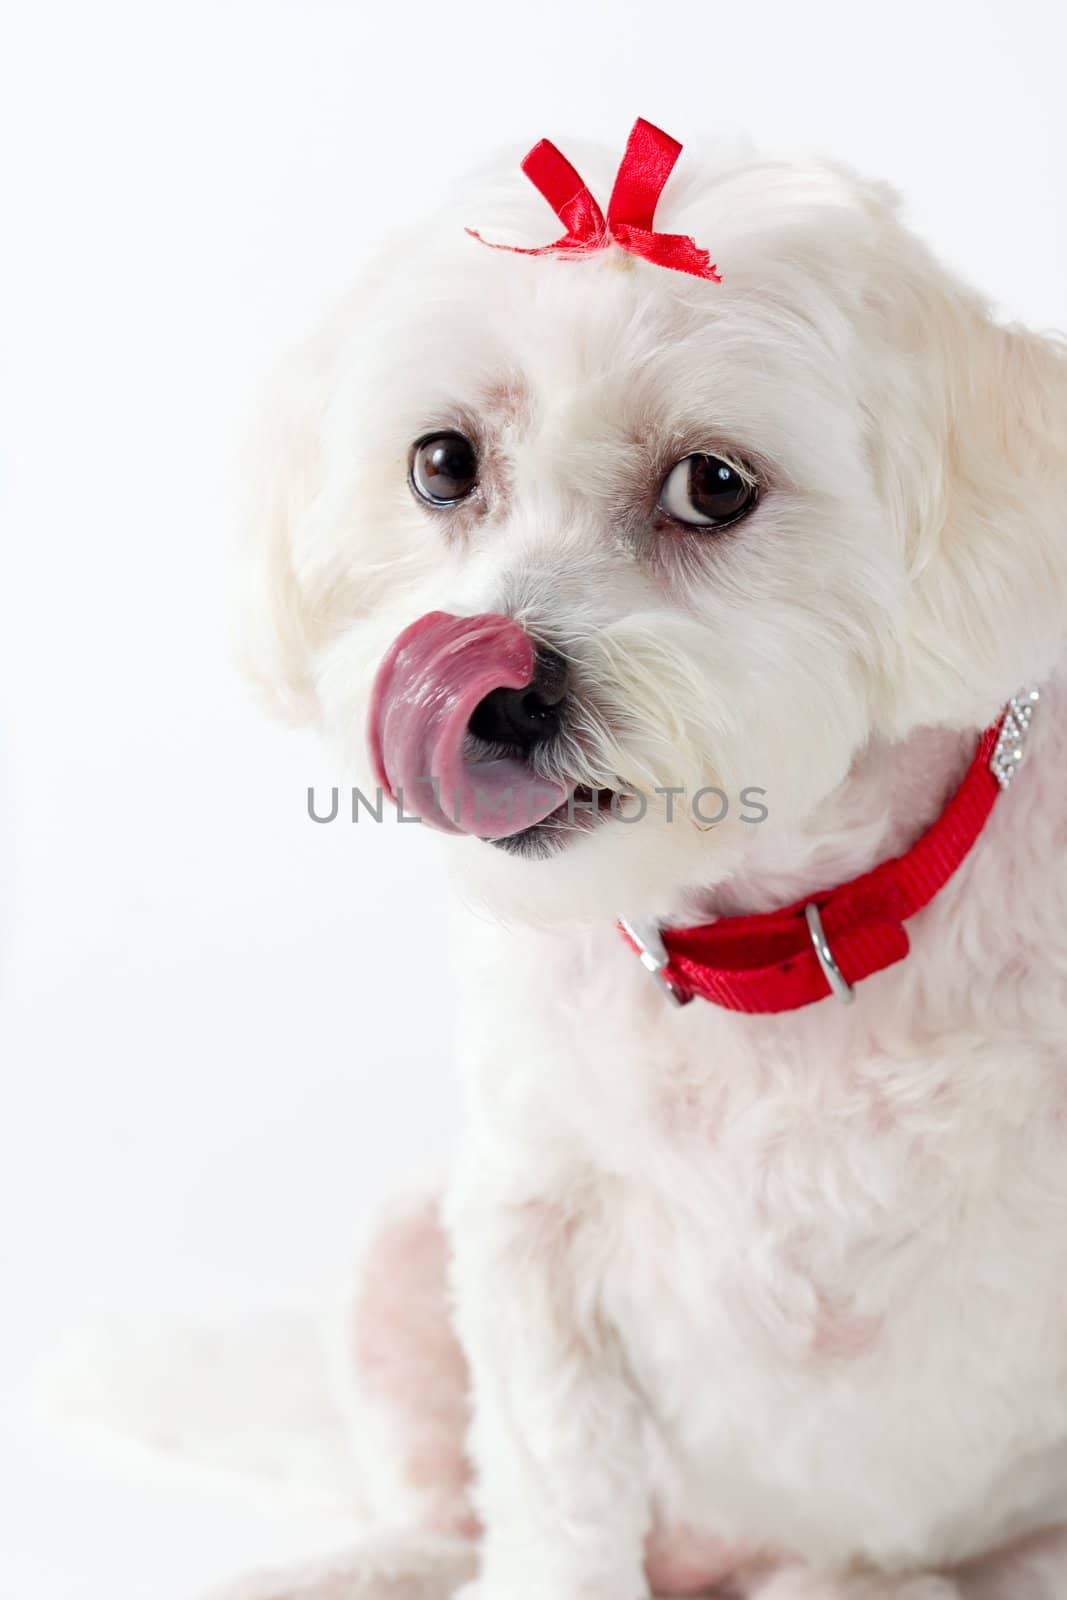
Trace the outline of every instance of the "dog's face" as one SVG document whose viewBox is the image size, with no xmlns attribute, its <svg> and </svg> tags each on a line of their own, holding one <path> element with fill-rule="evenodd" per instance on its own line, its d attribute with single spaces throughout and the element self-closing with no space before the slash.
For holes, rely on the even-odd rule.
<svg viewBox="0 0 1067 1600">
<path fill-rule="evenodd" d="M 447 217 L 399 242 L 290 376 L 270 443 L 270 502 L 259 526 L 271 675 L 318 715 L 369 787 L 368 732 L 384 782 L 457 839 L 463 866 L 483 893 L 513 908 L 594 915 L 663 909 L 683 890 L 734 874 L 769 831 L 781 836 L 813 816 L 871 736 L 896 737 L 925 722 L 983 720 L 1016 685 L 993 642 L 974 652 L 972 557 L 953 547 L 957 497 L 976 493 L 967 460 L 998 427 L 999 404 L 977 402 L 973 437 L 960 444 L 961 371 L 982 371 L 988 342 L 1002 337 L 898 224 L 886 196 L 831 169 L 752 164 L 717 171 L 688 154 L 657 215 L 657 227 L 694 236 L 720 265 L 721 285 L 607 251 L 579 259 L 492 251 L 463 233 L 462 222 L 525 245 L 551 238 L 552 216 L 510 169 L 462 194 Z M 607 192 L 610 159 L 579 162 L 595 191 Z M 976 541 L 991 536 L 999 507 L 978 505 Z M 500 821 L 501 773 L 512 798 Z"/>
</svg>

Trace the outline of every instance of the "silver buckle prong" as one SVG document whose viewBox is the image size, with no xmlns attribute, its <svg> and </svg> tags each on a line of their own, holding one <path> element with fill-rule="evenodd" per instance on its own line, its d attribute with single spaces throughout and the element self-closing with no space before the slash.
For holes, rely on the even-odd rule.
<svg viewBox="0 0 1067 1600">
<path fill-rule="evenodd" d="M 805 906 L 804 913 L 811 941 L 820 967 L 832 993 L 845 1004 L 851 1004 L 855 998 L 855 991 L 842 974 L 826 937 L 818 907 L 813 901 Z"/>
<path fill-rule="evenodd" d="M 619 917 L 619 924 L 635 947 L 640 962 L 673 1004 L 680 1007 L 686 1004 L 692 997 L 679 990 L 667 975 L 666 970 L 669 963 L 669 956 L 664 945 L 659 925 L 653 922 L 635 922 Z"/>
</svg>

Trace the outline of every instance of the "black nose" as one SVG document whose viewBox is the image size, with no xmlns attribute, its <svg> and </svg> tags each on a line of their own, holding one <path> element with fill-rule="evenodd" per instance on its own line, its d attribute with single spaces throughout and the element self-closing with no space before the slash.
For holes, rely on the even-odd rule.
<svg viewBox="0 0 1067 1600">
<path fill-rule="evenodd" d="M 468 723 L 468 731 L 484 741 L 525 752 L 559 733 L 561 718 L 560 706 L 567 692 L 567 665 L 557 653 L 540 647 L 536 654 L 534 675 L 530 685 L 520 689 L 500 688 L 491 691 L 476 707 Z"/>
</svg>

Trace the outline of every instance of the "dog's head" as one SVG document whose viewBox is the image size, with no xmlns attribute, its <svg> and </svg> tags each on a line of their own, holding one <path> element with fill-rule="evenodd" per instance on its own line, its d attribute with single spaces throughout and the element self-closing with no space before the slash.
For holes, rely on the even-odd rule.
<svg viewBox="0 0 1067 1600">
<path fill-rule="evenodd" d="M 737 873 L 758 834 L 809 820 L 872 737 L 900 738 L 919 725 L 981 726 L 1019 684 L 1048 670 L 1066 590 L 1047 417 L 1035 396 L 1063 366 L 1050 345 L 998 326 L 898 222 L 890 195 L 831 167 L 749 160 L 716 164 L 688 151 L 664 195 L 655 226 L 707 245 L 723 276 L 716 284 L 609 249 L 577 258 L 491 251 L 463 231 L 472 222 L 493 238 L 533 246 L 552 236 L 552 216 L 507 162 L 460 191 L 443 216 L 392 242 L 364 283 L 286 375 L 261 448 L 263 490 L 256 517 L 256 666 L 292 711 L 318 718 L 353 762 L 361 784 L 404 788 L 406 806 L 462 838 L 465 865 L 489 895 L 521 908 L 598 914 L 664 909 L 682 889 Z M 610 188 L 612 159 L 583 151 L 578 165 L 596 194 Z"/>
</svg>

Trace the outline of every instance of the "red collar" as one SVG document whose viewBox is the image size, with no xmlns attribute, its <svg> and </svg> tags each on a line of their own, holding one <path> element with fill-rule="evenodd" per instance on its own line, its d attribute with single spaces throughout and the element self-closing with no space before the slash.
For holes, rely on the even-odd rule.
<svg viewBox="0 0 1067 1600">
<path fill-rule="evenodd" d="M 904 958 L 910 947 L 904 923 L 923 909 L 951 878 L 971 851 L 1003 790 L 1008 787 L 1023 758 L 1025 739 L 1040 692 L 1027 690 L 1012 699 L 999 720 L 982 737 L 970 768 L 940 816 L 908 851 L 847 882 L 771 913 L 722 919 L 692 928 L 670 928 L 620 921 L 623 936 L 674 1001 L 681 1005 L 698 996 L 727 1009 L 749 1014 L 785 1012 L 835 995 L 848 1003 L 858 982 Z"/>
</svg>

